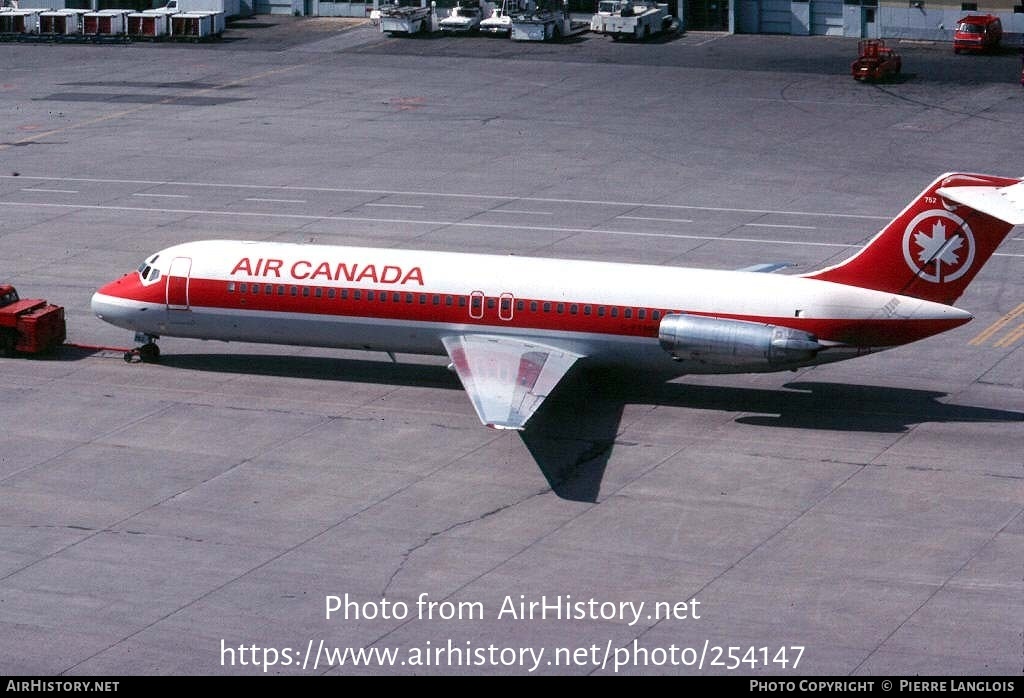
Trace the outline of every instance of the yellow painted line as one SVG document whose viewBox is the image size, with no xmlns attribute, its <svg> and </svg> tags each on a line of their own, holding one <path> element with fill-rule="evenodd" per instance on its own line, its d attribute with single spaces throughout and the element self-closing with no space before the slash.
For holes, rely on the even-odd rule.
<svg viewBox="0 0 1024 698">
<path fill-rule="evenodd" d="M 974 338 L 969 341 L 969 345 L 977 346 L 982 344 L 990 339 L 994 335 L 1019 316 L 1024 315 L 1024 303 L 1022 303 L 1002 317 Z"/>
<path fill-rule="evenodd" d="M 1024 324 L 1022 324 L 1013 331 L 995 343 L 994 346 L 1001 348 L 1011 346 L 1024 337 Z"/>
<path fill-rule="evenodd" d="M 293 66 L 278 68 L 254 75 L 240 78 L 216 86 L 205 88 L 180 95 L 170 96 L 157 102 L 146 104 L 116 112 L 48 131 L 36 133 L 16 141 L 0 144 L 0 151 L 11 147 L 25 144 L 68 131 L 120 118 L 162 105 L 172 104 L 178 100 L 202 95 L 209 92 L 234 86 L 288 72 L 308 66 L 310 64 L 298 64 Z"/>
</svg>

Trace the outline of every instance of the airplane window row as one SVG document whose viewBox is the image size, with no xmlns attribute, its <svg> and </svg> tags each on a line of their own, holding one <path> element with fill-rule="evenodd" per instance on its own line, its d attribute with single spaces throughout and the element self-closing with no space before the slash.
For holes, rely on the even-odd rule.
<svg viewBox="0 0 1024 698">
<path fill-rule="evenodd" d="M 493 310 L 500 305 L 500 313 L 503 319 L 510 319 L 513 299 L 509 297 L 496 298 L 492 297 L 485 298 L 479 295 L 463 296 L 343 288 L 339 289 L 331 288 L 229 281 L 227 285 L 227 292 L 254 295 L 327 298 L 345 300 L 386 302 L 425 305 L 469 307 L 471 312 L 482 312 L 485 301 L 488 309 Z M 664 312 L 656 309 L 555 302 L 515 299 L 515 309 L 520 312 L 537 312 L 588 316 L 645 320 L 659 321 Z"/>
</svg>

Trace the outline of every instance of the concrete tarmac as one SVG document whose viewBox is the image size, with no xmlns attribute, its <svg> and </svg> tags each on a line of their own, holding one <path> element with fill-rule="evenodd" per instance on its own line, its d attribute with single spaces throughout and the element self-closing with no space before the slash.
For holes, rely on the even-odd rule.
<svg viewBox="0 0 1024 698">
<path fill-rule="evenodd" d="M 1021 676 L 1024 613 L 1024 234 L 1016 229 L 957 304 L 977 315 L 971 324 L 919 343 L 835 365 L 783 374 L 693 377 L 660 384 L 638 375 L 573 373 L 522 434 L 484 429 L 444 359 L 166 339 L 160 364 L 125 364 L 119 352 L 66 348 L 50 359 L 0 359 L 0 630 L 0 673 L 18 675 L 264 674 L 538 674 L 949 675 Z M 847 258 L 943 171 L 1021 175 L 1023 107 L 1017 55 L 954 56 L 948 44 L 899 44 L 906 76 L 884 86 L 855 83 L 846 72 L 857 46 L 849 39 L 687 34 L 642 45 L 587 35 L 563 44 L 519 44 L 485 37 L 389 38 L 364 25 L 259 17 L 207 45 L 0 43 L 0 280 L 67 307 L 70 342 L 130 347 L 131 337 L 90 314 L 91 292 L 170 243 L 209 238 L 303 241 L 732 268 L 782 260 L 805 272 Z"/>
</svg>

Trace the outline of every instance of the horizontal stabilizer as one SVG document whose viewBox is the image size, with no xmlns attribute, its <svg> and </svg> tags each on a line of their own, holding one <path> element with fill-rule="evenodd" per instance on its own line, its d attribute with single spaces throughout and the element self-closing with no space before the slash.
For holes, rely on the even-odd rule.
<svg viewBox="0 0 1024 698">
<path fill-rule="evenodd" d="M 998 219 L 1014 225 L 1024 224 L 1024 181 L 1010 186 L 1002 187 L 980 186 L 967 186 L 945 187 L 937 189 L 936 193 L 944 198 L 964 205 Z"/>
</svg>

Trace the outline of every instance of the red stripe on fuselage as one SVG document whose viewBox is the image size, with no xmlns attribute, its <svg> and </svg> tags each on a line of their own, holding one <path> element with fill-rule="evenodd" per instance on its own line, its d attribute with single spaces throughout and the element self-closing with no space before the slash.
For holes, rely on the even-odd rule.
<svg viewBox="0 0 1024 698">
<path fill-rule="evenodd" d="M 508 296 L 483 296 L 479 308 L 473 306 L 473 295 L 416 290 L 385 290 L 360 287 L 311 286 L 293 283 L 247 282 L 193 278 L 188 279 L 188 305 L 195 310 L 220 309 L 396 320 L 501 329 L 505 328 L 657 338 L 660 321 L 667 314 L 680 313 L 783 326 L 808 332 L 823 340 L 864 347 L 896 346 L 928 337 L 964 324 L 969 318 L 933 319 L 880 319 L 777 317 L 719 313 L 671 308 L 620 306 L 574 301 L 515 298 Z M 166 279 L 144 286 L 137 274 L 129 274 L 99 289 L 99 293 L 146 303 L 163 304 L 167 301 Z M 180 298 L 171 304 L 184 305 Z"/>
</svg>

